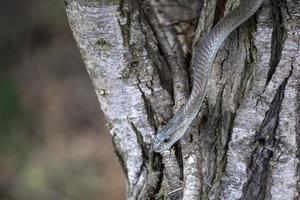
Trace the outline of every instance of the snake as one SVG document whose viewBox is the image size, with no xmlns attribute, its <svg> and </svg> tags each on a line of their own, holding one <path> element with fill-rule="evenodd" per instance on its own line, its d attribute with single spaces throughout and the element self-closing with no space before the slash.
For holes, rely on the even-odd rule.
<svg viewBox="0 0 300 200">
<path fill-rule="evenodd" d="M 212 68 L 212 65 L 218 51 L 225 40 L 230 34 L 232 32 L 254 15 L 261 6 L 264 0 L 245 0 L 235 8 L 214 26 L 195 48 L 192 61 L 193 77 L 193 81 L 191 93 L 186 102 L 162 128 L 158 130 L 154 138 L 152 148 L 154 152 L 160 153 L 170 149 L 185 133 L 198 114 L 207 92 L 208 88 L 208 84 Z"/>
</svg>

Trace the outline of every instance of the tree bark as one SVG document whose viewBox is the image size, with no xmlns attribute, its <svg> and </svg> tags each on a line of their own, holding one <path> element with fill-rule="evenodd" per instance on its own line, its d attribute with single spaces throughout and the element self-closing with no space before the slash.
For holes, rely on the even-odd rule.
<svg viewBox="0 0 300 200">
<path fill-rule="evenodd" d="M 109 0 L 65 0 L 65 6 L 70 25 L 84 61 L 87 70 L 93 82 L 102 109 L 106 116 L 108 127 L 113 137 L 114 147 L 127 179 L 127 199 L 212 199 L 233 200 L 237 199 L 286 200 L 299 199 L 299 185 L 300 83 L 300 0 L 276 0 L 266 1 L 257 13 L 229 36 L 218 53 L 214 62 L 207 95 L 196 121 L 182 138 L 171 150 L 161 155 L 151 152 L 151 144 L 157 130 L 166 123 L 184 102 L 188 96 L 191 84 L 192 71 L 189 67 L 193 56 L 193 46 L 225 15 L 241 2 L 234 0 L 190 0 L 182 1 L 160 0 Z"/>
</svg>

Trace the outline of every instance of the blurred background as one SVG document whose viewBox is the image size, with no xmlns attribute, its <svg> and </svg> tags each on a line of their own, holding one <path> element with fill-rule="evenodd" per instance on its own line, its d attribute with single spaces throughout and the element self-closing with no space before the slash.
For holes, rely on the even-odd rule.
<svg viewBox="0 0 300 200">
<path fill-rule="evenodd" d="M 0 200 L 118 200 L 125 199 L 125 179 L 113 150 L 111 137 L 105 126 L 105 120 L 102 114 L 90 80 L 85 69 L 68 24 L 63 4 L 60 0 L 2 0 L 0 8 Z"/>
</svg>

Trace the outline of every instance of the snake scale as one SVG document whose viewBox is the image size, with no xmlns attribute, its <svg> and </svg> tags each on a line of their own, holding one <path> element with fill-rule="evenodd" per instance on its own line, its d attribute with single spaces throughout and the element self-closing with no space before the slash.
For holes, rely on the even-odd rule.
<svg viewBox="0 0 300 200">
<path fill-rule="evenodd" d="M 240 5 L 227 15 L 218 23 L 211 30 L 204 38 L 200 44 L 196 47 L 193 60 L 192 65 L 194 71 L 193 76 L 193 84 L 191 93 L 187 101 L 162 129 L 158 131 L 155 137 L 153 145 L 153 150 L 156 152 L 162 152 L 171 148 L 171 147 L 187 130 L 194 119 L 197 115 L 200 109 L 206 95 L 208 83 L 212 67 L 213 61 L 219 49 L 224 41 L 232 31 L 233 31 L 252 16 L 260 7 L 264 0 L 244 0 Z"/>
</svg>

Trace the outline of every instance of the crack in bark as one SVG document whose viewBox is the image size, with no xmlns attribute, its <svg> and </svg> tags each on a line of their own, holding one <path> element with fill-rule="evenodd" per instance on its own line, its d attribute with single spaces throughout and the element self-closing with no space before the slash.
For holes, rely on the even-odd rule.
<svg viewBox="0 0 300 200">
<path fill-rule="evenodd" d="M 217 3 L 215 11 L 215 17 L 214 15 L 213 25 L 217 24 L 224 16 L 224 12 L 225 14 L 227 0 L 219 0 Z"/>
<path fill-rule="evenodd" d="M 137 142 L 139 144 L 142 151 L 143 159 L 144 157 L 143 162 L 150 160 L 149 159 L 149 154 L 148 156 L 149 148 L 147 148 L 146 144 L 143 139 L 143 137 L 141 133 L 138 129 L 134 124 L 132 121 L 131 123 L 130 123 L 135 134 L 136 134 Z M 143 164 L 144 166 L 144 163 Z"/>
<path fill-rule="evenodd" d="M 204 198 L 206 198 L 210 190 L 212 185 L 216 179 L 217 173 L 216 174 L 218 164 L 217 160 L 218 154 L 217 145 L 223 143 L 219 140 L 221 135 L 220 132 L 222 124 L 222 115 L 220 115 L 222 107 L 222 93 L 220 97 L 216 103 L 216 105 L 208 105 L 208 113 L 203 116 L 201 122 L 200 127 L 205 126 L 204 130 L 199 132 L 202 133 L 200 140 L 201 140 L 201 148 L 204 149 L 202 154 L 205 158 L 206 163 L 206 172 L 202 178 L 203 186 L 201 187 Z"/>
<path fill-rule="evenodd" d="M 154 200 L 155 198 L 155 194 L 159 191 L 162 180 L 162 172 L 161 157 L 155 154 L 151 149 L 147 148 L 144 141 L 143 142 L 143 137 L 141 133 L 134 124 L 135 123 L 131 123 L 133 129 L 136 134 L 137 138 L 137 141 L 140 146 L 142 150 L 143 159 L 143 163 L 141 166 L 140 173 L 137 175 L 140 177 L 143 171 L 146 170 L 146 178 L 145 176 L 143 185 L 137 193 L 138 194 L 139 194 L 137 199 L 144 200 Z"/>
<path fill-rule="evenodd" d="M 296 110 L 296 113 L 300 113 L 300 81 L 297 88 L 297 99 L 298 105 L 296 106 L 298 106 Z M 298 148 L 297 149 L 297 155 L 296 155 L 299 161 L 300 159 L 300 151 L 299 153 L 300 147 L 300 133 L 296 134 L 296 139 Z M 299 199 L 300 197 L 300 179 L 298 179 L 297 182 L 296 189 L 298 194 L 295 198 L 295 200 Z M 296 119 L 296 130 L 300 130 L 300 115 L 298 115 Z M 300 176 L 300 165 L 298 162 L 297 171 L 297 175 Z"/>
<path fill-rule="evenodd" d="M 244 67 L 242 72 L 240 84 L 238 90 L 239 91 L 237 97 L 237 106 L 236 110 L 238 110 L 245 97 L 245 94 L 247 94 L 247 92 L 251 90 L 253 84 L 252 79 L 256 66 L 255 60 L 256 52 L 256 47 L 254 43 L 254 39 L 252 35 L 252 33 L 256 31 L 256 22 L 253 21 L 255 20 L 251 20 L 247 23 L 249 23 L 247 44 L 245 44 L 245 48 L 246 56 L 244 62 Z M 254 19 L 254 18 L 255 17 L 251 18 Z"/>
<path fill-rule="evenodd" d="M 259 131 L 255 135 L 254 143 L 255 149 L 248 167 L 248 174 L 251 174 L 250 177 L 243 187 L 243 194 L 241 199 L 254 199 L 263 200 L 271 196 L 270 192 L 269 183 L 272 181 L 270 175 L 270 171 L 272 168 L 270 165 L 270 161 L 273 155 L 278 142 L 276 138 L 276 130 L 278 126 L 279 119 L 279 115 L 282 103 L 284 96 L 285 90 L 288 80 L 292 73 L 293 69 L 292 67 L 289 75 L 278 88 L 274 98 L 268 110 L 262 123 Z"/>
<path fill-rule="evenodd" d="M 224 78 L 223 77 L 224 65 L 227 60 L 228 60 L 229 56 L 229 50 L 227 47 L 226 49 L 224 48 L 226 52 L 226 55 L 220 63 L 220 70 L 221 68 L 220 72 L 221 74 L 220 75 L 220 79 Z"/>
<path fill-rule="evenodd" d="M 220 118 L 222 119 L 219 123 L 218 127 L 223 130 L 221 134 L 217 134 L 214 151 L 214 153 L 210 155 L 216 155 L 215 160 L 215 166 L 216 170 L 215 170 L 210 182 L 210 184 L 205 180 L 204 180 L 206 187 L 206 196 L 204 196 L 200 199 L 207 199 L 207 198 L 212 190 L 212 186 L 214 185 L 218 185 L 218 183 L 221 179 L 221 178 L 226 172 L 227 162 L 227 158 L 226 156 L 229 148 L 229 144 L 231 140 L 231 136 L 232 130 L 234 126 L 234 122 L 236 115 L 236 113 L 227 112 L 229 111 L 224 112 L 221 107 L 221 113 L 222 113 Z M 226 141 L 225 145 L 222 145 L 223 142 L 221 141 L 223 136 L 226 136 Z"/>
<path fill-rule="evenodd" d="M 130 12 L 130 4 L 126 3 L 129 1 L 121 0 L 120 0 L 119 7 L 119 12 L 121 17 L 126 19 L 126 22 L 124 23 L 119 20 L 121 19 L 118 19 L 118 21 L 122 35 L 123 39 L 123 46 L 125 47 L 129 47 L 130 41 L 130 34 L 131 34 L 130 30 L 132 18 L 132 12 Z"/>
<path fill-rule="evenodd" d="M 298 116 L 296 116 L 296 130 L 300 130 L 300 81 L 298 78 L 298 84 L 296 90 L 296 102 L 299 104 L 296 104 L 297 108 L 296 109 L 296 113 L 298 113 Z M 296 173 L 298 177 L 298 179 L 296 182 L 296 186 L 297 196 L 293 199 L 296 200 L 300 199 L 300 163 L 298 163 L 297 167 L 297 171 Z M 296 134 L 297 151 L 296 156 L 299 161 L 300 159 L 300 131 L 297 133 Z M 298 38 L 297 46 L 298 48 L 297 50 L 299 54 L 300 51 L 300 38 Z M 294 57 L 291 63 L 291 67 L 293 68 L 293 62 L 295 58 Z M 288 8 L 285 4 L 285 6 L 288 11 Z M 289 17 L 291 17 L 289 12 Z"/>
<path fill-rule="evenodd" d="M 173 86 L 172 88 L 173 82 L 172 76 L 170 67 L 169 66 L 163 56 L 162 57 L 163 54 L 159 44 L 158 43 L 156 35 L 157 35 L 153 30 L 153 28 L 149 22 L 149 15 L 152 20 L 153 20 L 154 15 L 148 2 L 146 0 L 145 2 L 139 1 L 139 6 L 140 10 L 139 11 L 141 16 L 140 19 L 140 23 L 143 28 L 142 31 L 145 36 L 146 41 L 145 47 L 148 54 L 154 65 L 154 68 L 159 76 L 160 81 L 163 88 L 167 90 L 172 97 L 173 95 Z"/>
<path fill-rule="evenodd" d="M 170 95 L 173 96 L 173 86 L 172 88 L 173 82 L 172 75 L 170 69 L 169 69 L 167 64 L 163 57 L 159 54 L 147 43 L 145 47 L 147 52 L 149 53 L 149 56 L 153 63 L 155 71 L 158 75 L 160 80 L 161 86 L 166 90 L 167 90 Z M 149 43 L 149 39 L 147 39 L 147 33 L 143 33 L 146 35 L 146 39 Z"/>
<path fill-rule="evenodd" d="M 149 156 L 147 152 L 149 152 L 149 148 L 146 147 L 144 141 L 143 142 L 143 137 L 141 133 L 134 124 L 134 123 L 130 122 L 132 123 L 130 123 L 132 127 L 135 134 L 136 134 L 137 142 L 140 146 L 142 152 L 142 156 L 143 160 L 142 165 L 140 167 L 140 171 L 135 175 L 140 178 L 137 179 L 140 179 L 143 171 L 146 170 L 147 170 L 147 178 L 146 176 L 143 185 L 140 189 L 139 188 L 135 188 L 138 189 L 140 190 L 135 193 L 137 194 L 141 194 L 141 192 L 144 186 L 147 184 L 148 180 L 148 165 L 147 167 L 146 163 L 149 162 Z M 145 197 L 145 193 L 147 193 L 149 192 L 149 188 L 145 189 L 143 196 L 144 195 Z M 139 182 L 138 180 L 137 183 Z M 134 184 L 133 186 L 135 187 Z"/>
<path fill-rule="evenodd" d="M 271 1 L 272 8 L 273 28 L 272 36 L 271 49 L 271 55 L 269 65 L 270 68 L 268 74 L 266 82 L 266 86 L 268 84 L 276 70 L 276 68 L 278 65 L 281 59 L 281 53 L 282 53 L 285 42 L 287 36 L 285 27 L 284 26 L 283 18 L 281 10 L 281 0 L 275 0 Z"/>
<path fill-rule="evenodd" d="M 137 86 L 141 93 L 142 98 L 144 102 L 145 108 L 147 115 L 148 120 L 150 124 L 155 130 L 156 131 L 157 131 L 159 122 L 158 122 L 154 116 L 155 116 L 155 112 L 153 108 L 152 109 L 152 104 L 150 100 L 148 99 L 143 91 L 139 85 L 141 83 L 138 77 L 137 77 L 139 84 Z"/>
<path fill-rule="evenodd" d="M 146 14 L 145 16 L 158 42 L 158 47 L 166 62 L 169 68 L 172 72 L 173 78 L 173 86 L 174 84 L 173 91 L 174 99 L 176 99 L 177 94 L 177 90 L 185 87 L 186 83 L 182 83 L 182 78 L 179 74 L 183 73 L 183 72 L 186 67 L 186 63 L 182 48 L 177 37 L 176 32 L 173 26 L 162 27 L 162 26 L 159 22 L 157 17 L 154 11 L 149 2 L 144 2 L 143 6 L 147 8 L 143 10 L 145 10 Z M 172 45 L 169 43 L 170 39 L 174 44 Z M 187 91 L 185 91 L 184 96 L 187 96 Z M 174 104 L 178 103 L 177 99 Z"/>
</svg>

